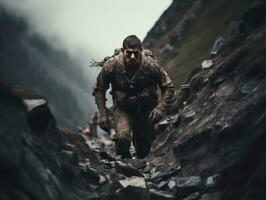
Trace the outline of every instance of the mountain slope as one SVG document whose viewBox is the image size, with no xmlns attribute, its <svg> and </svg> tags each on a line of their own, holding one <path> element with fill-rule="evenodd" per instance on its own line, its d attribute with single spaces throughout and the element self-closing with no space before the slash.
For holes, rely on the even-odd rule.
<svg viewBox="0 0 266 200">
<path fill-rule="evenodd" d="M 28 26 L 24 20 L 13 16 L 3 8 L 0 8 L 0 29 L 1 27 L 0 40 L 1 44 L 0 49 L 0 76 L 1 82 L 11 86 L 20 86 L 33 88 L 46 95 L 50 102 L 51 107 L 60 125 L 72 127 L 87 123 L 88 118 L 93 109 L 90 109 L 90 103 L 88 87 L 89 87 L 89 80 L 84 77 L 83 72 L 79 66 L 78 62 L 71 58 L 64 50 L 54 48 L 38 35 L 31 33 Z"/>
<path fill-rule="evenodd" d="M 193 68 L 198 67 L 203 60 L 209 57 L 209 53 L 215 40 L 221 36 L 228 38 L 232 31 L 238 24 L 242 14 L 253 1 L 249 0 L 240 1 L 240 0 L 233 1 L 229 0 L 218 0 L 214 1 L 208 0 L 192 0 L 186 1 L 178 0 L 174 0 L 170 7 L 166 10 L 154 26 L 149 32 L 143 42 L 144 46 L 150 49 L 161 59 L 162 63 L 170 73 L 173 80 L 177 87 L 184 82 Z"/>
</svg>

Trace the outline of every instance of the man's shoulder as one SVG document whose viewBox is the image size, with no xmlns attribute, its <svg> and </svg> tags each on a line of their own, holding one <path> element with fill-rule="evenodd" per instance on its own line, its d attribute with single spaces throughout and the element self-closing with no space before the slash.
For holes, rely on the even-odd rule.
<svg viewBox="0 0 266 200">
<path fill-rule="evenodd" d="M 115 68 L 117 64 L 117 59 L 115 57 L 111 57 L 107 60 L 106 60 L 103 66 L 103 70 L 109 72 L 113 71 Z"/>
<path fill-rule="evenodd" d="M 162 67 L 160 61 L 156 58 L 152 56 L 145 56 L 143 63 L 143 66 L 144 70 L 155 71 L 161 70 L 159 69 Z"/>
</svg>

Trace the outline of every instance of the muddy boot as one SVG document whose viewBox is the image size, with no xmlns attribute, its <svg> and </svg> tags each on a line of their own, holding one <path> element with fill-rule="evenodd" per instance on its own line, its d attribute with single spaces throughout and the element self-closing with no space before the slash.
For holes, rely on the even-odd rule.
<svg viewBox="0 0 266 200">
<path fill-rule="evenodd" d="M 121 155 L 123 159 L 124 158 L 131 158 L 130 149 L 129 151 L 130 147 L 130 141 L 128 141 L 124 139 L 117 139 L 115 143 L 115 147 L 116 153 L 117 155 Z"/>
<path fill-rule="evenodd" d="M 150 144 L 145 144 L 147 145 L 135 145 L 136 154 L 137 158 L 143 158 L 147 156 L 149 154 L 151 146 Z"/>
</svg>

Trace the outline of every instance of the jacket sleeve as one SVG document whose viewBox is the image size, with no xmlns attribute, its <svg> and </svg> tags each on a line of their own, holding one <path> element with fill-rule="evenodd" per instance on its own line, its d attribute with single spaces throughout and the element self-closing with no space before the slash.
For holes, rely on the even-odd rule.
<svg viewBox="0 0 266 200">
<path fill-rule="evenodd" d="M 174 101 L 174 97 L 175 91 L 174 86 L 170 78 L 164 68 L 160 66 L 159 65 L 156 71 L 156 79 L 161 91 L 161 98 L 158 105 L 155 107 L 165 112 L 166 112 L 173 102 Z"/>
<path fill-rule="evenodd" d="M 92 94 L 95 98 L 95 102 L 98 108 L 100 116 L 101 115 L 107 115 L 108 112 L 106 106 L 106 92 L 108 89 L 110 84 L 111 68 L 112 67 L 110 62 L 107 61 L 104 65 L 97 78 L 95 86 Z"/>
</svg>

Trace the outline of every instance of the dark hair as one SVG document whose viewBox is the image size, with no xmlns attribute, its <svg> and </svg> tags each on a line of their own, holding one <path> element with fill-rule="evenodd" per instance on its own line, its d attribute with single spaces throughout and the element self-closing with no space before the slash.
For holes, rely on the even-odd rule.
<svg viewBox="0 0 266 200">
<path fill-rule="evenodd" d="M 142 47 L 142 45 L 140 39 L 135 35 L 130 35 L 126 37 L 123 42 L 123 49 L 132 48 L 137 48 L 141 49 Z"/>
</svg>

